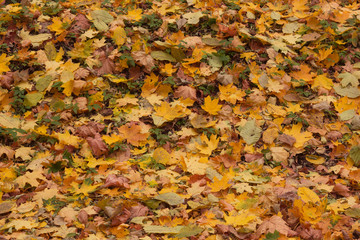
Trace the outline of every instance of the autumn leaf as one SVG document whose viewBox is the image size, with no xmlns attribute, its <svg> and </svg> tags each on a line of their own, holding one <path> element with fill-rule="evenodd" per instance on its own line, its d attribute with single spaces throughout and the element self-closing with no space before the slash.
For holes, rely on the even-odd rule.
<svg viewBox="0 0 360 240">
<path fill-rule="evenodd" d="M 212 115 L 217 115 L 218 113 L 218 111 L 220 111 L 222 107 L 223 106 L 218 104 L 219 100 L 220 99 L 216 99 L 212 100 L 210 96 L 209 96 L 205 98 L 204 105 L 201 106 L 201 108 L 205 110 L 207 112 Z"/>
<path fill-rule="evenodd" d="M 199 144 L 197 144 L 197 149 L 199 149 L 201 154 L 211 155 L 214 150 L 218 147 L 219 139 L 215 136 L 217 135 L 211 135 L 209 139 L 204 133 L 200 138 L 201 139 L 201 143 Z"/>
<path fill-rule="evenodd" d="M 10 63 L 10 60 L 12 60 L 14 56 L 12 56 L 6 57 L 8 56 L 4 53 L 3 52 L 0 56 L 0 71 L 1 73 L 5 72 L 10 71 L 10 68 L 8 67 Z"/>
<path fill-rule="evenodd" d="M 120 46 L 121 46 L 125 43 L 127 38 L 126 33 L 124 29 L 125 28 L 123 28 L 119 26 L 120 27 L 115 28 L 113 32 L 112 37 L 117 45 Z"/>
<path fill-rule="evenodd" d="M 130 123 L 122 126 L 119 128 L 119 132 L 124 140 L 125 138 L 126 140 L 126 141 L 135 146 L 139 146 L 143 145 L 149 134 L 148 132 L 143 133 L 141 126 L 134 123 Z"/>
</svg>

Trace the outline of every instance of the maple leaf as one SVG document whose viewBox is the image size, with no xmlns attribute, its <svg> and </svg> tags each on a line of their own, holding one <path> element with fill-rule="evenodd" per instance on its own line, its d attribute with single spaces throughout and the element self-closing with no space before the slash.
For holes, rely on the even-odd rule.
<svg viewBox="0 0 360 240">
<path fill-rule="evenodd" d="M 131 144 L 135 146 L 142 146 L 145 142 L 149 135 L 149 132 L 143 132 L 141 126 L 134 123 L 129 123 L 122 126 L 118 129 L 120 134 L 121 134 L 121 137 Z"/>
<path fill-rule="evenodd" d="M 5 53 L 2 53 L 0 56 L 0 73 L 6 72 L 11 70 L 10 69 L 9 67 L 8 67 L 10 63 L 10 59 L 11 60 L 15 57 L 13 56 L 7 57 Z"/>
<path fill-rule="evenodd" d="M 211 135 L 209 139 L 205 134 L 202 134 L 201 138 L 200 136 L 201 142 L 201 144 L 198 144 L 197 142 L 197 149 L 199 149 L 201 154 L 210 155 L 212 154 L 213 150 L 214 150 L 218 147 L 219 139 L 216 135 Z"/>
<path fill-rule="evenodd" d="M 117 45 L 120 46 L 121 46 L 125 43 L 127 38 L 126 33 L 124 29 L 125 28 L 118 26 L 120 27 L 115 28 L 113 32 L 112 37 Z"/>
<path fill-rule="evenodd" d="M 249 223 L 255 219 L 257 218 L 257 216 L 252 214 L 247 210 L 242 210 L 241 209 L 240 214 L 232 215 L 230 216 L 224 215 L 224 218 L 227 224 L 237 227 L 238 226 L 243 226 Z"/>
<path fill-rule="evenodd" d="M 130 181 L 127 178 L 120 176 L 119 177 L 113 174 L 110 174 L 106 179 L 105 184 L 101 187 L 105 188 L 112 187 L 119 187 L 128 188 L 130 187 L 128 183 Z"/>
<path fill-rule="evenodd" d="M 84 195 L 85 196 L 89 196 L 89 193 L 91 193 L 97 190 L 98 187 L 102 185 L 101 184 L 97 184 L 91 185 L 92 184 L 87 184 L 84 182 L 83 184 L 79 184 L 75 182 L 74 182 L 70 185 L 74 188 L 70 191 L 77 195 L 80 194 Z"/>
<path fill-rule="evenodd" d="M 256 234 L 258 237 L 263 234 L 268 233 L 273 233 L 276 231 L 286 236 L 291 236 L 296 234 L 296 232 L 292 231 L 290 227 L 287 224 L 280 216 L 274 215 L 269 219 L 263 222 L 259 227 L 256 232 Z"/>
<path fill-rule="evenodd" d="M 131 55 L 134 59 L 136 61 L 140 63 L 140 65 L 144 66 L 149 73 L 155 66 L 155 62 L 151 55 L 150 55 L 143 51 L 135 51 L 137 52 L 132 52 Z"/>
<path fill-rule="evenodd" d="M 102 136 L 98 133 L 96 133 L 94 137 L 90 137 L 86 138 L 87 141 L 94 155 L 98 157 L 107 152 L 108 152 L 108 149 L 106 145 L 101 137 Z"/>
<path fill-rule="evenodd" d="M 212 115 L 217 115 L 218 113 L 218 111 L 220 111 L 222 107 L 223 106 L 218 104 L 219 100 L 220 99 L 216 99 L 212 100 L 210 96 L 207 96 L 204 101 L 204 105 L 201 106 L 201 108 L 205 110 L 207 112 Z"/>
<path fill-rule="evenodd" d="M 212 190 L 212 192 L 218 192 L 222 190 L 224 190 L 230 187 L 232 185 L 229 182 L 230 179 L 229 179 L 227 175 L 225 176 L 224 176 L 220 179 L 219 179 L 216 177 L 214 177 L 213 181 L 209 186 Z"/>
<path fill-rule="evenodd" d="M 186 116 L 189 112 L 188 110 L 179 104 L 174 104 L 170 105 L 170 104 L 166 102 L 162 102 L 160 106 L 155 106 L 154 108 L 156 113 L 154 114 L 163 118 L 167 121 L 171 121 L 175 119 L 176 118 L 180 118 Z"/>
<path fill-rule="evenodd" d="M 70 134 L 69 131 L 65 131 L 65 133 L 56 133 L 52 135 L 57 138 L 59 141 L 61 143 L 65 145 L 70 145 L 76 147 L 74 148 L 78 148 L 80 143 L 82 142 L 82 139 L 76 136 Z"/>
<path fill-rule="evenodd" d="M 297 124 L 292 126 L 291 130 L 285 130 L 284 132 L 289 135 L 295 138 L 296 140 L 296 141 L 294 145 L 297 148 L 303 147 L 304 143 L 313 138 L 312 133 L 308 132 L 303 132 L 301 133 L 302 124 L 300 123 Z"/>
</svg>

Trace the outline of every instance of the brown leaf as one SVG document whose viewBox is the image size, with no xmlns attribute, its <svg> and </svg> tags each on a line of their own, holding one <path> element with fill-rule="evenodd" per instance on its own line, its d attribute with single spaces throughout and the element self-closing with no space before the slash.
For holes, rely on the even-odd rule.
<svg viewBox="0 0 360 240">
<path fill-rule="evenodd" d="M 74 73 L 74 77 L 76 80 L 80 79 L 84 79 L 89 76 L 90 72 L 90 71 L 84 68 L 78 68 Z"/>
<path fill-rule="evenodd" d="M 3 88 L 10 90 L 14 81 L 13 77 L 13 73 L 11 72 L 6 72 L 6 74 L 0 76 L 0 86 Z"/>
<path fill-rule="evenodd" d="M 84 224 L 86 224 L 88 221 L 88 215 L 86 211 L 85 210 L 81 210 L 78 215 L 77 217 L 79 221 L 80 222 Z"/>
<path fill-rule="evenodd" d="M 95 122 L 91 122 L 86 125 L 76 128 L 76 133 L 78 136 L 86 138 L 87 137 L 93 137 L 98 133 L 102 131 L 105 127 L 105 125 Z"/>
<path fill-rule="evenodd" d="M 273 233 L 276 231 L 286 236 L 291 236 L 296 234 L 297 233 L 293 231 L 282 218 L 276 215 L 274 215 L 269 219 L 264 221 L 258 228 L 256 232 L 256 236 L 260 237 L 263 234 L 269 233 Z"/>
<path fill-rule="evenodd" d="M 279 141 L 289 145 L 289 146 L 293 146 L 296 141 L 296 139 L 295 138 L 291 136 L 286 134 L 282 134 L 278 139 Z"/>
<path fill-rule="evenodd" d="M 176 98 L 183 97 L 184 99 L 189 98 L 195 101 L 196 99 L 197 101 L 196 93 L 196 89 L 192 87 L 188 86 L 179 86 L 174 93 L 174 97 Z"/>
<path fill-rule="evenodd" d="M 0 146 L 0 157 L 5 154 L 8 159 L 9 160 L 13 159 L 15 154 L 15 151 L 11 148 L 7 146 Z"/>
<path fill-rule="evenodd" d="M 105 153 L 108 152 L 108 149 L 106 145 L 101 137 L 102 136 L 98 133 L 96 133 L 94 137 L 87 137 L 86 139 L 93 153 L 96 157 L 100 156 Z"/>
<path fill-rule="evenodd" d="M 131 214 L 131 218 L 132 218 L 140 216 L 145 216 L 147 215 L 149 210 L 148 207 L 144 206 L 140 204 L 139 205 L 131 207 L 130 210 Z"/>
<path fill-rule="evenodd" d="M 119 187 L 128 188 L 130 187 L 128 183 L 130 181 L 126 178 L 121 176 L 119 177 L 118 177 L 114 174 L 110 174 L 106 179 L 105 184 L 101 187 L 105 188 L 112 187 Z"/>
<path fill-rule="evenodd" d="M 97 71 L 97 75 L 100 76 L 104 74 L 112 74 L 114 70 L 115 66 L 113 59 L 109 58 L 108 54 L 112 53 L 111 52 L 111 49 L 110 49 L 106 51 L 101 51 L 95 54 L 99 56 L 99 60 L 101 63 L 101 67 L 97 68 L 94 68 L 95 71 Z"/>
<path fill-rule="evenodd" d="M 91 25 L 88 19 L 82 14 L 78 14 L 75 18 L 73 24 L 71 28 L 71 32 L 79 33 L 80 31 L 84 31 L 90 28 Z"/>
<path fill-rule="evenodd" d="M 132 52 L 131 55 L 134 59 L 135 61 L 139 62 L 140 65 L 144 66 L 147 71 L 150 72 L 153 67 L 155 67 L 155 62 L 153 58 L 152 58 L 150 54 L 148 54 L 143 51 L 134 51 L 136 52 Z"/>
<path fill-rule="evenodd" d="M 74 105 L 77 105 L 78 109 L 79 112 L 81 113 L 87 111 L 88 111 L 87 105 L 88 103 L 88 101 L 86 97 L 79 97 L 73 100 L 74 101 Z"/>
<path fill-rule="evenodd" d="M 350 191 L 348 187 L 342 184 L 335 184 L 334 189 L 333 187 L 333 192 L 335 192 L 335 193 L 345 197 L 349 197 L 351 194 L 348 192 Z"/>
<path fill-rule="evenodd" d="M 297 228 L 297 232 L 298 232 L 302 239 L 309 240 L 318 240 L 322 239 L 323 236 L 321 230 L 319 229 L 314 229 L 310 227 L 310 226 L 306 228 L 305 226 L 299 226 L 301 227 Z"/>
</svg>

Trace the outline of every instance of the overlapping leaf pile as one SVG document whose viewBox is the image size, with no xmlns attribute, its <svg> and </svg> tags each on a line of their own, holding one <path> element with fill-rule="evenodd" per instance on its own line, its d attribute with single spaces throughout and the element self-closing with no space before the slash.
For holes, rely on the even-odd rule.
<svg viewBox="0 0 360 240">
<path fill-rule="evenodd" d="M 360 210 L 359 193 L 360 173 L 359 102 L 360 54 L 359 47 L 360 5 L 355 1 L 233 1 L 229 0 L 147 1 L 83 1 L 79 0 L 63 1 L 25 0 L 20 3 L 2 5 L 0 16 L 1 35 L 0 56 L 0 157 L 0 217 L 1 235 L 6 239 L 230 239 L 356 239 L 360 237 Z"/>
</svg>

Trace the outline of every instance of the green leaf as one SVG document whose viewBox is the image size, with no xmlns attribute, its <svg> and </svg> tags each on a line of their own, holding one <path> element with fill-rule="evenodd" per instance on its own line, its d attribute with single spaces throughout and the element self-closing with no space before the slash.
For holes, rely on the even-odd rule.
<svg viewBox="0 0 360 240">
<path fill-rule="evenodd" d="M 360 96 L 360 92 L 358 88 L 356 87 L 349 86 L 344 88 L 339 85 L 333 87 L 336 93 L 341 96 L 346 96 L 350 98 L 356 98 Z"/>
<path fill-rule="evenodd" d="M 274 233 L 267 233 L 266 236 L 265 240 L 277 240 L 280 236 L 279 232 L 278 232 L 276 229 Z"/>
<path fill-rule="evenodd" d="M 177 235 L 174 236 L 178 238 L 183 238 L 197 235 L 203 231 L 203 229 L 199 227 L 194 225 L 189 225 L 191 226 L 184 226 Z"/>
<path fill-rule="evenodd" d="M 260 128 L 256 126 L 256 124 L 255 120 L 249 120 L 243 127 L 240 132 L 240 135 L 245 141 L 248 145 L 251 145 L 255 143 L 260 139 L 261 135 L 261 130 Z"/>
<path fill-rule="evenodd" d="M 159 195 L 154 198 L 157 200 L 159 200 L 165 202 L 170 205 L 173 206 L 181 204 L 184 202 L 184 199 L 176 193 L 168 192 L 169 193 L 164 193 Z"/>
<path fill-rule="evenodd" d="M 222 40 L 215 38 L 202 38 L 202 42 L 208 45 L 213 46 L 221 46 L 223 45 Z"/>
<path fill-rule="evenodd" d="M 91 12 L 91 17 L 93 18 L 93 22 L 98 31 L 106 31 L 110 28 L 106 25 L 109 23 L 113 21 L 114 20 L 113 16 L 108 13 L 107 11 L 103 10 L 95 10 Z"/>
<path fill-rule="evenodd" d="M 176 62 L 176 59 L 169 54 L 162 51 L 154 51 L 150 54 L 154 59 L 163 61 L 163 60 L 165 61 Z"/>
<path fill-rule="evenodd" d="M 169 227 L 164 226 L 150 225 L 147 225 L 143 226 L 143 228 L 146 233 L 150 233 L 167 234 L 175 234 L 179 233 L 183 226 Z"/>
<path fill-rule="evenodd" d="M 44 91 L 49 85 L 51 83 L 52 79 L 53 78 L 49 75 L 46 76 L 41 78 L 36 82 L 36 84 L 35 88 L 40 92 Z"/>
<path fill-rule="evenodd" d="M 345 87 L 349 85 L 349 84 L 354 87 L 357 87 L 359 84 L 357 77 L 350 73 L 346 72 L 347 73 L 342 73 L 337 76 L 342 79 L 341 84 L 342 87 Z"/>
<path fill-rule="evenodd" d="M 349 109 L 351 110 L 347 110 L 339 114 L 339 117 L 341 121 L 347 121 L 353 118 L 356 114 L 355 110 L 353 109 Z"/>
<path fill-rule="evenodd" d="M 43 96 L 43 94 L 39 92 L 35 92 L 37 93 L 30 93 L 25 96 L 24 101 L 24 106 L 29 107 L 31 107 L 36 106 Z"/>
<path fill-rule="evenodd" d="M 171 48 L 171 55 L 177 60 L 175 61 L 181 62 L 185 57 L 186 59 L 186 56 L 183 50 L 182 50 L 178 48 Z"/>
<path fill-rule="evenodd" d="M 360 218 L 360 208 L 347 208 L 349 209 L 345 210 L 345 215 L 349 216 L 350 217 L 356 218 Z"/>
<path fill-rule="evenodd" d="M 354 164 L 356 167 L 360 166 L 360 146 L 353 146 L 350 150 L 350 158 L 353 160 Z"/>
</svg>

